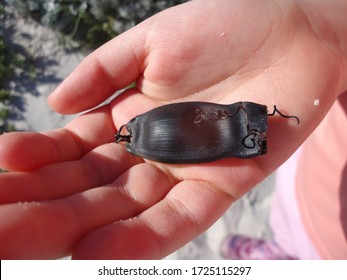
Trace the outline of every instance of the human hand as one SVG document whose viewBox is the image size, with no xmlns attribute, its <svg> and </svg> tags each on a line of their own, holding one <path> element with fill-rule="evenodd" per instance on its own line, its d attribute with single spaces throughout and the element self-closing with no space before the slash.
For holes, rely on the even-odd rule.
<svg viewBox="0 0 347 280">
<path fill-rule="evenodd" d="M 162 258 L 200 234 L 219 218 L 231 204 L 277 168 L 304 140 L 321 120 L 339 94 L 346 89 L 345 58 L 338 48 L 315 32 L 318 23 L 310 21 L 302 8 L 294 2 L 218 0 L 214 1 L 200 1 L 196 0 L 160 13 L 106 44 L 88 56 L 74 72 L 63 82 L 49 98 L 50 105 L 60 113 L 75 113 L 92 108 L 108 98 L 116 91 L 136 81 L 136 87 L 127 90 L 108 104 L 80 116 L 63 128 L 42 134 L 32 133 L 10 133 L 0 137 L 0 166 L 11 171 L 0 176 L 0 258 L 58 258 L 70 253 L 74 259 Z M 253 101 L 271 107 L 276 104 L 283 112 L 300 117 L 301 122 L 298 127 L 295 121 L 273 117 L 269 119 L 268 155 L 246 160 L 226 159 L 204 164 L 174 165 L 151 162 L 128 154 L 122 145 L 115 145 L 113 137 L 119 127 L 135 116 L 163 104 L 197 100 L 226 104 L 241 101 Z M 320 100 L 320 106 L 314 106 L 314 100 Z"/>
</svg>

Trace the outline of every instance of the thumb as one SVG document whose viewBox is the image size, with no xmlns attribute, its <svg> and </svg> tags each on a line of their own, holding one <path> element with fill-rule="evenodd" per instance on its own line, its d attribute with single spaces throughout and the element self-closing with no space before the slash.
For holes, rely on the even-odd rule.
<svg viewBox="0 0 347 280">
<path fill-rule="evenodd" d="M 117 91 L 129 85 L 138 79 L 142 71 L 145 58 L 144 39 L 144 25 L 141 25 L 122 34 L 105 44 L 85 58 L 81 63 L 56 89 L 48 98 L 48 102 L 55 111 L 65 114 L 74 114 L 89 109 L 98 105 Z"/>
</svg>

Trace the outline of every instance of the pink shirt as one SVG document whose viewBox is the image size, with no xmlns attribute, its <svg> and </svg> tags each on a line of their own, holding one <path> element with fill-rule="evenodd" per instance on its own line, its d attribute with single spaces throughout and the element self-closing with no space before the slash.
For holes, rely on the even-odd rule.
<svg viewBox="0 0 347 280">
<path fill-rule="evenodd" d="M 306 230 L 319 255 L 324 259 L 347 259 L 347 94 L 343 94 L 342 98 L 335 103 L 324 120 L 303 145 L 298 164 L 296 181 L 297 191 L 297 196 L 302 219 Z"/>
</svg>

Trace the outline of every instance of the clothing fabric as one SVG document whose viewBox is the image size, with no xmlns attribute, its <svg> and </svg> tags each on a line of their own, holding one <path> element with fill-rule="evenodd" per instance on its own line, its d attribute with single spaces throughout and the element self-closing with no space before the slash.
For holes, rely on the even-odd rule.
<svg viewBox="0 0 347 280">
<path fill-rule="evenodd" d="M 315 132 L 306 142 L 298 163 L 298 172 L 296 180 L 297 194 L 301 215 L 304 222 L 305 228 L 320 256 L 324 259 L 347 259 L 347 102 L 340 100 L 334 104 L 329 113 Z"/>
<path fill-rule="evenodd" d="M 319 126 L 296 153 L 284 164 L 278 169 L 270 221 L 276 242 L 289 254 L 300 259 L 347 259 L 347 124 L 347 98 L 343 97 L 336 101 L 332 108 Z"/>
<path fill-rule="evenodd" d="M 277 244 L 289 255 L 299 259 L 305 259 L 316 260 L 320 258 L 305 229 L 299 208 L 296 191 L 295 180 L 297 173 L 298 160 L 302 150 L 300 149 L 276 171 L 275 191 L 273 195 L 270 216 L 270 223 L 273 233 L 273 237 Z"/>
</svg>

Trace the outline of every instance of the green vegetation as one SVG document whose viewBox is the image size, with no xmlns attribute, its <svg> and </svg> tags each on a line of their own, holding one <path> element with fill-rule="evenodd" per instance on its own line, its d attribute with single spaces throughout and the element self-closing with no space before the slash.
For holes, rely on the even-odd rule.
<svg viewBox="0 0 347 280">
<path fill-rule="evenodd" d="M 47 26 L 61 33 L 61 41 L 66 49 L 76 48 L 83 49 L 94 49 L 101 45 L 112 38 L 144 20 L 154 14 L 169 7 L 188 1 L 186 0 L 6 0 L 14 9 L 25 16 L 29 16 L 45 26 Z"/>
<path fill-rule="evenodd" d="M 16 51 L 8 45 L 2 33 L 0 33 L 0 134 L 7 132 L 14 131 L 15 127 L 8 119 L 11 113 L 11 107 L 10 100 L 11 102 L 12 91 L 10 86 L 11 82 L 16 79 L 16 73 L 20 73 L 21 76 L 26 78 L 30 80 L 35 80 L 36 74 L 35 62 L 31 57 L 26 57 L 22 54 Z M 4 6 L 0 5 L 0 20 L 3 20 L 3 7 Z"/>
<path fill-rule="evenodd" d="M 88 50 L 96 48 L 112 38 L 156 13 L 167 8 L 188 1 L 186 0 L 5 0 L 6 4 L 0 3 L 0 122 L 0 134 L 16 129 L 9 121 L 9 116 L 12 114 L 10 100 L 14 94 L 13 89 L 13 84 L 20 89 L 15 95 L 21 92 L 25 92 L 26 88 L 18 83 L 18 78 L 25 79 L 26 82 L 40 80 L 46 73 L 36 68 L 36 61 L 28 56 L 25 52 L 20 53 L 6 43 L 11 43 L 11 38 L 6 37 L 6 40 L 1 32 L 5 29 L 4 18 L 6 18 L 6 9 L 10 7 L 22 16 L 31 18 L 41 24 L 57 31 L 61 34 L 60 41 L 67 51 L 78 49 Z"/>
<path fill-rule="evenodd" d="M 11 131 L 15 128 L 10 124 L 7 119 L 10 113 L 8 106 L 9 102 L 11 98 L 11 91 L 7 87 L 8 83 L 11 79 L 14 71 L 13 64 L 11 63 L 13 57 L 6 46 L 4 39 L 0 36 L 0 135 L 4 132 Z"/>
</svg>

